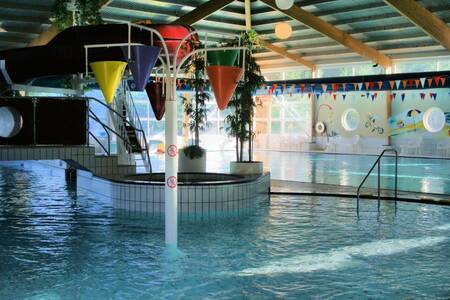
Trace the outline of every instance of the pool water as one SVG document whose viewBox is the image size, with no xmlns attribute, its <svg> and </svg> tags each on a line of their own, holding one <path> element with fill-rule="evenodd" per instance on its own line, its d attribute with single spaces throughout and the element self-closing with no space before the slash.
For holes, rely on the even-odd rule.
<svg viewBox="0 0 450 300">
<path fill-rule="evenodd" d="M 358 187 L 361 182 L 376 160 L 378 156 L 368 155 L 353 155 L 299 152 L 255 151 L 255 160 L 263 161 L 266 169 L 270 170 L 272 179 L 286 180 Z M 400 157 L 398 163 L 398 188 L 403 191 L 444 194 L 450 195 L 450 159 Z M 207 166 L 209 172 L 229 172 L 228 161 L 234 160 L 234 152 L 230 151 L 218 152 L 208 152 L 207 157 L 208 161 Z M 394 189 L 394 174 L 395 166 L 393 157 L 386 157 L 382 159 L 381 176 L 381 188 Z M 375 188 L 377 184 L 377 168 L 363 186 Z M 164 167 L 164 156 L 157 156 L 152 159 L 156 169 L 162 171 Z"/>
<path fill-rule="evenodd" d="M 395 214 L 393 203 L 383 202 L 378 213 L 375 201 L 362 201 L 359 219 L 356 214 L 354 200 L 316 197 L 271 197 L 271 203 L 262 203 L 246 217 L 180 224 L 179 245 L 184 256 L 172 261 L 165 255 L 163 221 L 129 215 L 125 212 L 114 210 L 108 202 L 67 186 L 61 173 L 37 164 L 29 170 L 0 167 L 0 299 L 283 299 L 345 299 L 378 298 L 445 299 L 450 298 L 450 207 L 399 203 Z"/>
</svg>

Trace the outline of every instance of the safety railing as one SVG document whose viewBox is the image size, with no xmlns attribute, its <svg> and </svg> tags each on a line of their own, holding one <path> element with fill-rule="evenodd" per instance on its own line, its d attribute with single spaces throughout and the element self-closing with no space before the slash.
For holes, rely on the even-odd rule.
<svg viewBox="0 0 450 300">
<path fill-rule="evenodd" d="M 141 153 L 142 161 L 144 162 L 144 166 L 147 172 L 152 172 L 152 167 L 150 157 L 149 148 L 149 144 L 146 137 L 145 132 L 143 127 L 137 110 L 130 90 L 127 82 L 123 80 L 124 90 L 125 92 L 124 103 L 126 110 L 128 120 L 131 125 L 135 130 L 136 137 L 141 148 Z"/>
<path fill-rule="evenodd" d="M 394 195 L 395 209 L 397 209 L 398 182 L 398 154 L 397 150 L 392 148 L 383 150 L 366 175 L 359 186 L 357 190 L 357 211 L 359 214 L 359 202 L 361 193 L 361 189 L 366 181 L 369 177 L 376 166 L 378 166 L 377 171 L 378 172 L 377 177 L 377 186 L 378 206 L 378 210 L 380 209 L 381 193 L 381 160 L 385 153 L 390 152 L 395 154 L 395 170 Z"/>
</svg>

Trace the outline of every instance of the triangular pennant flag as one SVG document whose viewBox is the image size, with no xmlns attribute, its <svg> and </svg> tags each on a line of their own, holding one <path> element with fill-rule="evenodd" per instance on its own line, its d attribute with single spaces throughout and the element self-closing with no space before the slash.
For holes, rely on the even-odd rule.
<svg viewBox="0 0 450 300">
<path fill-rule="evenodd" d="M 369 99 L 370 94 L 368 91 L 366 94 L 367 99 L 368 97 Z"/>
<path fill-rule="evenodd" d="M 402 92 L 401 97 L 402 102 L 404 102 L 405 98 L 405 93 L 403 93 Z"/>
<path fill-rule="evenodd" d="M 447 77 L 440 77 L 441 85 L 443 88 L 445 86 L 446 78 Z"/>
<path fill-rule="evenodd" d="M 286 89 L 286 84 L 282 84 L 282 92 L 283 94 Z"/>
<path fill-rule="evenodd" d="M 400 89 L 401 88 L 400 83 L 401 85 L 401 80 L 395 80 L 396 85 L 396 89 Z"/>
<path fill-rule="evenodd" d="M 93 62 L 89 64 L 94 73 L 96 79 L 107 103 L 112 103 L 116 92 L 121 80 L 126 67 L 127 63 L 120 61 L 100 61 L 98 62 Z"/>
<path fill-rule="evenodd" d="M 332 97 L 334 101 L 336 101 L 336 97 L 337 95 L 336 94 L 332 94 Z"/>
<path fill-rule="evenodd" d="M 301 93 L 304 93 L 305 88 L 305 84 L 302 84 L 300 85 Z"/>
<path fill-rule="evenodd" d="M 430 93 L 430 98 L 434 100 L 436 100 L 437 96 L 437 93 Z"/>
<path fill-rule="evenodd" d="M 375 96 L 373 93 L 371 96 L 372 102 L 373 100 L 374 102 Z"/>
<path fill-rule="evenodd" d="M 206 69 L 214 95 L 215 95 L 216 101 L 220 110 L 224 110 L 227 106 L 237 86 L 238 82 L 241 77 L 243 73 L 243 69 L 238 67 L 230 66 L 207 66 Z M 272 89 L 276 88 L 276 84 L 272 85 Z"/>
<path fill-rule="evenodd" d="M 378 95 L 377 91 L 376 93 L 374 93 L 375 97 L 376 99 Z"/>
<path fill-rule="evenodd" d="M 414 80 L 413 79 L 409 79 L 408 82 L 409 89 L 410 88 L 412 88 L 414 83 Z"/>
<path fill-rule="evenodd" d="M 419 86 L 420 84 L 420 80 L 419 79 L 415 79 L 415 87 L 417 88 L 421 87 Z"/>
<path fill-rule="evenodd" d="M 394 89 L 395 83 L 395 82 L 396 81 L 393 80 L 389 81 L 389 82 L 391 90 Z"/>
<path fill-rule="evenodd" d="M 405 78 L 403 81 L 402 79 L 403 89 L 405 89 L 407 88 L 407 81 Z"/>
<path fill-rule="evenodd" d="M 392 100 L 395 100 L 397 93 L 393 93 L 391 94 Z"/>
<path fill-rule="evenodd" d="M 327 90 L 327 84 L 321 84 L 322 90 L 324 92 L 328 91 Z"/>
<path fill-rule="evenodd" d="M 308 98 L 311 98 L 312 94 L 313 93 L 308 93 Z"/>
<path fill-rule="evenodd" d="M 321 94 L 320 93 L 316 93 L 316 99 L 320 99 L 319 98 Z"/>
<path fill-rule="evenodd" d="M 342 86 L 342 91 L 346 91 L 347 89 L 347 83 L 343 83 Z"/>
<path fill-rule="evenodd" d="M 428 78 L 427 80 L 429 88 L 430 87 L 432 86 L 433 79 L 432 78 Z"/>
<path fill-rule="evenodd" d="M 365 85 L 365 89 L 368 90 L 369 90 L 370 82 L 366 82 L 364 83 Z"/>
<path fill-rule="evenodd" d="M 440 76 L 434 76 L 434 80 L 436 87 L 439 86 Z"/>
<path fill-rule="evenodd" d="M 380 81 L 378 83 L 378 89 L 381 90 L 383 85 L 383 83 L 384 82 Z"/>
<path fill-rule="evenodd" d="M 358 89 L 358 83 L 353 83 L 353 87 L 355 91 Z"/>
<path fill-rule="evenodd" d="M 375 85 L 375 82 L 370 82 L 369 85 L 370 89 L 373 90 Z"/>
<path fill-rule="evenodd" d="M 362 90 L 363 83 L 357 83 L 358 87 L 359 92 L 361 90 Z"/>
<path fill-rule="evenodd" d="M 425 93 L 420 93 L 421 100 L 424 100 L 426 95 Z"/>
<path fill-rule="evenodd" d="M 342 97 L 345 102 L 346 96 L 346 94 L 343 94 Z"/>
<path fill-rule="evenodd" d="M 420 78 L 421 87 L 424 88 L 425 88 L 425 82 L 426 78 Z"/>
</svg>

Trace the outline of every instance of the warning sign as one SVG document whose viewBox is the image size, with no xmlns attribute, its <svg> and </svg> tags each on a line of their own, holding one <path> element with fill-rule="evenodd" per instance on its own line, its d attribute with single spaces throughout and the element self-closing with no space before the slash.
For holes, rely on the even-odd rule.
<svg viewBox="0 0 450 300">
<path fill-rule="evenodd" d="M 177 186 L 177 178 L 174 176 L 170 176 L 167 180 L 167 185 L 168 187 L 173 189 L 174 188 Z"/>
<path fill-rule="evenodd" d="M 175 157 L 178 153 L 178 151 L 177 146 L 172 144 L 172 145 L 169 146 L 167 150 L 168 155 L 172 157 Z"/>
</svg>

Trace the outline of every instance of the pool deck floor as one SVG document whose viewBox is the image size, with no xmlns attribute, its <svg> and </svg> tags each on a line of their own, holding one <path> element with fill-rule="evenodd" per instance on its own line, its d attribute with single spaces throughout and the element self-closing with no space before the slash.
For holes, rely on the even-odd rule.
<svg viewBox="0 0 450 300">
<path fill-rule="evenodd" d="M 315 195 L 320 196 L 343 197 L 356 198 L 357 187 L 326 184 L 308 183 L 304 182 L 281 180 L 277 180 L 271 179 L 271 194 L 292 195 Z M 403 191 L 398 191 L 398 199 L 402 201 L 413 202 L 421 202 L 431 204 L 450 205 L 450 195 L 423 193 Z M 373 199 L 377 199 L 377 189 L 371 188 L 364 188 L 361 193 L 361 198 Z M 381 195 L 384 199 L 382 200 L 393 200 L 394 194 L 394 190 L 381 189 Z"/>
</svg>

